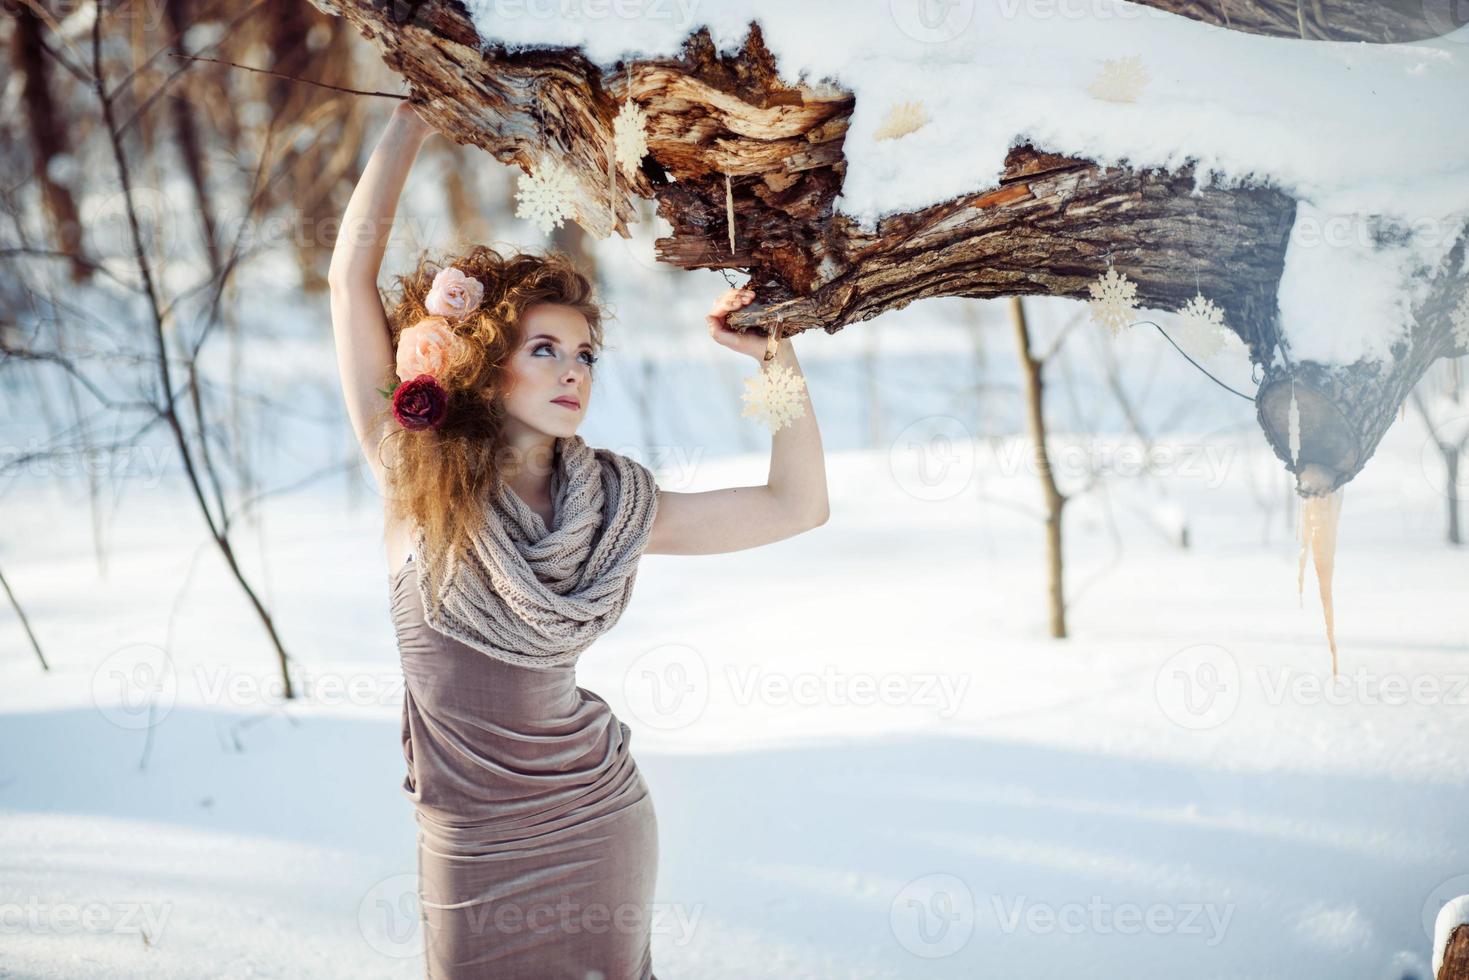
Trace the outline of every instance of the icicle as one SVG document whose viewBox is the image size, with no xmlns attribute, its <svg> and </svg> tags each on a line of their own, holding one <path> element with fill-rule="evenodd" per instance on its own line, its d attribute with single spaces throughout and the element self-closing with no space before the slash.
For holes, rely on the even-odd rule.
<svg viewBox="0 0 1469 980">
<path fill-rule="evenodd" d="M 1298 466 L 1301 446 L 1301 420 L 1299 408 L 1295 393 L 1294 381 L 1292 383 L 1291 400 L 1289 404 L 1288 415 L 1288 432 L 1289 448 L 1292 466 Z"/>
<path fill-rule="evenodd" d="M 731 180 L 730 176 L 726 172 L 725 176 L 726 190 L 726 204 L 728 233 L 730 249 L 732 254 L 736 251 L 735 230 L 735 214 Z"/>
<path fill-rule="evenodd" d="M 1321 599 L 1328 641 L 1332 656 L 1332 677 L 1338 676 L 1337 647 L 1334 632 L 1334 612 L 1332 584 L 1339 518 L 1343 495 L 1340 488 L 1326 494 L 1314 495 L 1305 497 L 1301 508 L 1302 522 L 1300 564 L 1298 572 L 1298 585 L 1302 591 L 1306 552 L 1311 551 Z"/>
</svg>

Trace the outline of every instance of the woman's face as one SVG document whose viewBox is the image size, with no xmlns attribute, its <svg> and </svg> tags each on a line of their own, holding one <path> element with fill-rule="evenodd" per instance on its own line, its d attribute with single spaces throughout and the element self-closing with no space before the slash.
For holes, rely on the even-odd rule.
<svg viewBox="0 0 1469 980">
<path fill-rule="evenodd" d="M 591 349 L 589 325 L 584 315 L 569 306 L 539 302 L 528 308 L 521 319 L 522 340 L 508 361 L 512 384 L 504 399 L 507 414 L 529 428 L 556 437 L 573 436 L 588 410 L 592 384 L 592 362 L 597 358 Z"/>
</svg>

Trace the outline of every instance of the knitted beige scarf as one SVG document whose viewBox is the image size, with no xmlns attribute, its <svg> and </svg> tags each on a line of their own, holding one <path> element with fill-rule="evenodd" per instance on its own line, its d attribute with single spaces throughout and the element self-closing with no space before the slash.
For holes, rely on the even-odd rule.
<svg viewBox="0 0 1469 980">
<path fill-rule="evenodd" d="M 420 565 L 419 586 L 426 622 L 437 631 L 500 660 L 524 666 L 551 666 L 575 662 L 580 653 L 619 619 L 632 591 L 641 554 L 647 545 L 657 509 L 658 489 L 650 470 L 637 461 L 606 449 L 589 447 L 580 436 L 557 438 L 550 490 L 554 509 L 551 527 L 508 486 L 503 484 L 485 523 L 458 554 Z M 416 549 L 420 561 L 425 558 L 421 536 Z"/>
</svg>

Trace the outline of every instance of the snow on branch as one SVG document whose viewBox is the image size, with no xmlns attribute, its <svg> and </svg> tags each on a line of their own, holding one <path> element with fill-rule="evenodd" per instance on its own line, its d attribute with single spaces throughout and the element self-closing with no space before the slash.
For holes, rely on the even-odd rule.
<svg viewBox="0 0 1469 980">
<path fill-rule="evenodd" d="M 517 14 L 501 0 L 480 0 L 470 9 L 438 0 L 408 8 L 365 0 L 312 0 L 354 23 L 410 85 L 427 118 L 451 139 L 479 146 L 543 183 L 555 173 L 555 195 L 539 195 L 534 213 L 549 224 L 565 212 L 594 235 L 627 234 L 634 196 L 654 199 L 673 232 L 656 243 L 658 258 L 680 267 L 745 269 L 759 300 L 728 319 L 738 329 L 830 332 L 926 297 L 1044 295 L 1087 299 L 1096 280 L 1114 268 L 1134 284 L 1140 308 L 1179 311 L 1207 302 L 1266 372 L 1256 405 L 1265 434 L 1290 469 L 1329 473 L 1327 491 L 1358 473 L 1411 388 L 1433 360 L 1454 351 L 1453 309 L 1466 288 L 1462 237 L 1469 224 L 1469 174 L 1456 127 L 1425 128 L 1419 115 L 1452 105 L 1462 65 L 1423 59 L 1440 76 L 1423 89 L 1401 88 L 1392 50 L 1369 71 L 1343 71 L 1334 49 L 1290 61 L 1296 84 L 1236 91 L 1151 95 L 1154 77 L 1179 76 L 1183 57 L 1226 66 L 1235 44 L 1259 59 L 1270 43 L 1152 11 L 1165 25 L 987 22 L 1029 46 L 1054 44 L 1058 59 L 1043 76 L 978 27 L 935 42 L 899 16 L 873 24 L 840 5 L 736 2 L 706 14 L 711 22 L 582 21 Z M 1293 239 L 1301 212 L 1299 193 L 1311 193 L 1311 216 L 1335 207 L 1383 209 L 1361 222 L 1371 239 L 1355 248 L 1302 249 Z M 1351 87 L 1360 83 L 1402 102 L 1397 116 L 1369 119 L 1379 132 L 1353 135 L 1341 153 L 1321 154 L 1318 139 L 1363 121 Z M 1398 248 L 1403 216 L 1438 206 L 1436 241 Z M 1134 29 L 1146 56 L 1096 61 L 1094 34 L 1125 38 Z M 1291 454 L 1277 390 L 1284 382 L 1299 397 L 1301 450 Z M 1447 154 L 1456 169 L 1426 167 L 1432 178 L 1405 181 L 1401 163 L 1408 153 Z M 1262 128 L 1271 113 L 1281 116 L 1279 134 L 1228 143 L 1237 126 Z M 1347 88 L 1329 104 L 1310 94 L 1326 78 Z M 1376 275 L 1343 274 L 1345 257 L 1376 264 Z M 1309 141 L 1293 143 L 1309 106 L 1318 113 Z M 1261 30 L 1274 23 L 1276 5 L 1254 3 Z M 1411 273 L 1418 276 L 1409 301 L 1388 300 Z M 1292 254 L 1298 274 L 1284 304 L 1281 286 Z M 1331 23 L 1377 23 L 1357 4 L 1359 17 Z M 840 24 L 851 52 L 828 35 Z M 1302 299 L 1337 297 L 1317 310 Z"/>
</svg>

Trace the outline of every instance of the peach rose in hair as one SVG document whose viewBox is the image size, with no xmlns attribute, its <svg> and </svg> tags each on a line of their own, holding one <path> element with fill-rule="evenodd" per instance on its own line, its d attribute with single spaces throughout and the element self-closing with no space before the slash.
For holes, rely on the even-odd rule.
<svg viewBox="0 0 1469 980">
<path fill-rule="evenodd" d="M 424 304 L 430 314 L 451 319 L 460 319 L 472 312 L 479 306 L 484 294 L 483 283 L 452 266 L 441 270 L 436 274 Z"/>
<path fill-rule="evenodd" d="M 405 382 L 425 374 L 437 377 L 442 371 L 459 339 L 453 332 L 447 319 L 442 316 L 430 316 L 405 329 L 401 332 L 396 355 L 396 372 L 399 379 Z"/>
</svg>

